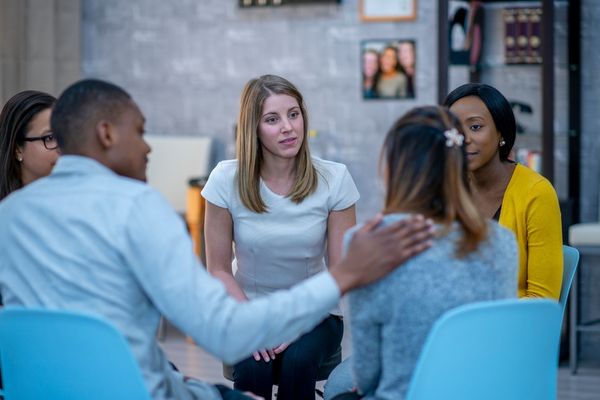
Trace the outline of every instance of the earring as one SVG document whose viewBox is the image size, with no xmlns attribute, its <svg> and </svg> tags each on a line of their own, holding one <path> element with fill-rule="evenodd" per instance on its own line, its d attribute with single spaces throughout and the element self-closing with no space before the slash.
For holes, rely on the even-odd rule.
<svg viewBox="0 0 600 400">
<path fill-rule="evenodd" d="M 22 156 L 18 156 L 20 157 L 17 157 L 18 162 L 22 162 L 23 160 Z"/>
<path fill-rule="evenodd" d="M 499 143 L 500 148 L 501 147 L 505 145 L 506 143 L 504 139 L 501 139 Z"/>
</svg>

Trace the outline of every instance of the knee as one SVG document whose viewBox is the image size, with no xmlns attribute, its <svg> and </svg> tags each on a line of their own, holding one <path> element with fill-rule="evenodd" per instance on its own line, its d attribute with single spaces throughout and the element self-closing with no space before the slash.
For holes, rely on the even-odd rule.
<svg viewBox="0 0 600 400">
<path fill-rule="evenodd" d="M 248 380 L 253 381 L 257 379 L 264 379 L 272 375 L 272 362 L 256 361 L 252 356 L 238 363 L 233 366 L 233 378 L 234 382 L 242 382 Z"/>
<path fill-rule="evenodd" d="M 334 369 L 330 375 L 324 387 L 324 400 L 330 400 L 337 395 L 350 391 L 354 388 L 351 370 L 351 365 L 350 358 L 347 358 Z"/>
<path fill-rule="evenodd" d="M 292 368 L 296 370 L 309 371 L 316 371 L 319 363 L 319 355 L 317 352 L 309 350 L 300 346 L 290 346 L 282 356 L 282 369 Z"/>
</svg>

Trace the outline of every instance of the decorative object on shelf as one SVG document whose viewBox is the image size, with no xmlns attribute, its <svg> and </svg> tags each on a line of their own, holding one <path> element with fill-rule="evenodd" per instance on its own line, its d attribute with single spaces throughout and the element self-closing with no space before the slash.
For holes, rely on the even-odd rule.
<svg viewBox="0 0 600 400">
<path fill-rule="evenodd" d="M 517 152 L 516 159 L 517 162 L 528 167 L 529 168 L 541 174 L 541 155 L 539 151 L 537 151 L 525 148 L 519 148 Z"/>
<path fill-rule="evenodd" d="M 483 41 L 483 9 L 480 1 L 451 0 L 448 7 L 449 17 L 448 29 L 449 51 L 449 63 L 453 65 L 475 65 L 479 62 Z"/>
<path fill-rule="evenodd" d="M 243 8 L 252 7 L 259 7 L 276 6 L 296 4 L 321 4 L 340 3 L 341 0 L 239 0 L 239 7 Z"/>
<path fill-rule="evenodd" d="M 541 34 L 541 28 L 542 8 L 534 8 L 530 10 L 529 17 L 529 54 L 526 58 L 527 63 L 540 64 L 542 61 Z"/>
<path fill-rule="evenodd" d="M 508 64 L 514 63 L 519 59 L 517 55 L 517 49 L 516 40 L 517 36 L 516 31 L 516 10 L 511 8 L 512 9 L 503 9 L 503 16 L 505 28 L 505 37 L 504 41 L 505 45 L 505 62 Z"/>
<path fill-rule="evenodd" d="M 406 99 L 415 97 L 416 71 L 416 45 L 414 40 L 396 39 L 386 40 L 366 40 L 361 43 L 361 87 L 363 99 Z"/>
<path fill-rule="evenodd" d="M 542 63 L 541 23 L 542 15 L 542 8 L 520 7 L 518 8 L 508 8 L 503 10 L 503 16 L 505 28 L 505 60 L 506 64 L 538 64 Z"/>
<path fill-rule="evenodd" d="M 533 109 L 530 104 L 515 100 L 510 100 L 509 102 L 514 113 L 516 117 L 516 134 L 526 134 L 526 126 L 521 122 L 519 117 L 520 113 L 529 114 L 529 115 L 533 114 Z"/>
<path fill-rule="evenodd" d="M 410 21 L 416 19 L 416 4 L 417 0 L 360 0 L 359 8 L 360 12 L 360 17 L 362 21 L 371 22 L 402 21 Z"/>
</svg>

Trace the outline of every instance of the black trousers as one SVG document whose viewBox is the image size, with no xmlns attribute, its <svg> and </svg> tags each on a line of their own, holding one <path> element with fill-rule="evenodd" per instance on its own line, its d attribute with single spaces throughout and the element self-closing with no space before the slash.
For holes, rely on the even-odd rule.
<svg viewBox="0 0 600 400">
<path fill-rule="evenodd" d="M 263 360 L 257 361 L 251 357 L 235 365 L 233 373 L 235 389 L 252 392 L 267 399 L 272 399 L 272 385 L 278 384 L 277 400 L 298 400 L 314 399 L 318 366 L 325 360 L 335 353 L 340 345 L 343 334 L 343 323 L 341 317 L 331 315 L 312 330 L 294 341 L 283 353 L 276 355 L 276 360 L 267 362 Z"/>
<path fill-rule="evenodd" d="M 250 400 L 251 398 L 239 391 L 235 390 L 233 390 L 223 385 L 215 385 L 215 386 L 219 392 L 223 400 Z"/>
<path fill-rule="evenodd" d="M 342 393 L 332 398 L 332 400 L 358 400 L 363 398 L 364 397 L 360 395 L 355 392 L 345 392 L 347 393 Z"/>
</svg>

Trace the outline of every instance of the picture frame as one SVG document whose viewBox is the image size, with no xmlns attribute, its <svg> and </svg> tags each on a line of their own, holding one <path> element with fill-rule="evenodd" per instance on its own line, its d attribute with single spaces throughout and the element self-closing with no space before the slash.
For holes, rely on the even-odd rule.
<svg viewBox="0 0 600 400">
<path fill-rule="evenodd" d="M 362 21 L 369 22 L 382 22 L 405 21 L 412 21 L 416 19 L 416 5 L 417 0 L 360 0 L 359 6 L 360 18 Z"/>
<path fill-rule="evenodd" d="M 321 4 L 339 4 L 342 0 L 238 0 L 238 4 L 240 8 L 250 8 L 271 7 L 275 7 L 291 5 L 298 5 Z"/>
<path fill-rule="evenodd" d="M 417 41 L 413 38 L 393 38 L 391 39 L 375 39 L 363 40 L 360 45 L 361 69 L 361 79 L 360 84 L 363 101 L 375 100 L 393 100 L 416 99 L 417 72 L 416 63 Z"/>
</svg>

